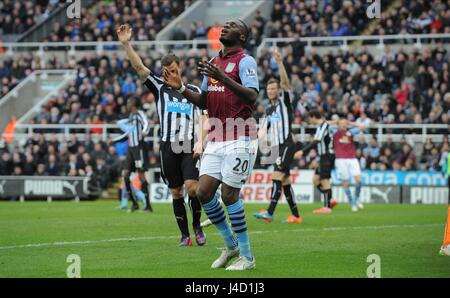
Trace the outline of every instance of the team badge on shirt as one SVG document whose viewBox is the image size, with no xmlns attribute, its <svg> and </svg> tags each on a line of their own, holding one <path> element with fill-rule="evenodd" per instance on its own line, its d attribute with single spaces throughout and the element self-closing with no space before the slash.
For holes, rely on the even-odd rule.
<svg viewBox="0 0 450 298">
<path fill-rule="evenodd" d="M 236 65 L 236 63 L 228 63 L 225 69 L 225 72 L 228 73 L 232 72 L 234 69 Z"/>
</svg>

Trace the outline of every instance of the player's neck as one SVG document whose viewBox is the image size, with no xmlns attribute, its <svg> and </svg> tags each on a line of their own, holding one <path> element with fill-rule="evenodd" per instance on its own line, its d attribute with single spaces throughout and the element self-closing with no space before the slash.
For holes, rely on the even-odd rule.
<svg viewBox="0 0 450 298">
<path fill-rule="evenodd" d="M 224 46 L 222 51 L 223 53 L 223 55 L 227 55 L 230 52 L 238 49 L 242 47 L 240 44 L 235 44 L 237 45 L 228 46 Z"/>
</svg>

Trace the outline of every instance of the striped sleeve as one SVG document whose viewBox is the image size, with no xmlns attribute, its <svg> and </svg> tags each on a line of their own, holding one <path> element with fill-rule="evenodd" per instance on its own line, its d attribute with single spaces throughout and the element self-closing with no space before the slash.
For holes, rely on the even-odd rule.
<svg viewBox="0 0 450 298">
<path fill-rule="evenodd" d="M 324 122 L 316 131 L 314 138 L 314 140 L 318 141 L 322 141 L 324 138 L 326 134 L 328 127 L 328 123 L 326 122 Z"/>
<path fill-rule="evenodd" d="M 148 134 L 149 132 L 150 127 L 149 124 L 147 117 L 143 111 L 138 111 L 138 118 L 141 123 L 143 128 L 141 129 L 143 130 L 142 133 L 144 136 Z"/>
<path fill-rule="evenodd" d="M 156 76 L 151 72 L 149 76 L 145 79 L 144 84 L 147 88 L 151 91 L 155 98 L 155 102 L 159 100 L 159 91 L 164 84 L 163 80 Z"/>
<path fill-rule="evenodd" d="M 292 96 L 291 97 L 291 92 L 283 90 L 282 93 L 282 98 L 286 106 L 292 106 L 291 100 Z"/>
</svg>

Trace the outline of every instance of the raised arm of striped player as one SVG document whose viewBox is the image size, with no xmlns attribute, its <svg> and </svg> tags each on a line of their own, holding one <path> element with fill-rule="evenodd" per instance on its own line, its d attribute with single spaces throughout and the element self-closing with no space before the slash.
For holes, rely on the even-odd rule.
<svg viewBox="0 0 450 298">
<path fill-rule="evenodd" d="M 272 53 L 272 57 L 273 57 L 278 66 L 279 73 L 280 77 L 280 85 L 283 90 L 287 92 L 291 91 L 290 90 L 290 81 L 285 67 L 283 63 L 283 58 L 280 52 L 277 48 L 275 48 Z"/>
<path fill-rule="evenodd" d="M 130 61 L 132 66 L 136 71 L 138 75 L 142 80 L 148 77 L 150 73 L 150 71 L 143 63 L 137 52 L 133 48 L 130 43 L 132 35 L 132 28 L 127 24 L 118 26 L 120 27 L 117 30 L 118 39 L 122 44 L 125 50 L 126 54 Z"/>
</svg>

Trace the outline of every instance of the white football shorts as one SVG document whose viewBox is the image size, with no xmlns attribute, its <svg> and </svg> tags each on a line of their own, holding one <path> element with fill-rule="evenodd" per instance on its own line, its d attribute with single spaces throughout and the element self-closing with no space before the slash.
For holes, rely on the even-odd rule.
<svg viewBox="0 0 450 298">
<path fill-rule="evenodd" d="M 201 159 L 199 176 L 206 175 L 213 177 L 225 184 L 235 188 L 241 188 L 245 183 L 252 171 L 255 163 L 258 145 L 258 140 L 252 140 L 247 137 L 241 137 L 237 140 L 235 140 L 220 142 L 208 142 Z"/>
<path fill-rule="evenodd" d="M 357 159 L 355 157 L 354 159 L 350 158 L 336 158 L 335 162 L 335 166 L 338 178 L 342 180 L 350 180 L 352 176 L 353 177 L 362 175 L 361 174 L 361 170 L 360 165 Z"/>
</svg>

